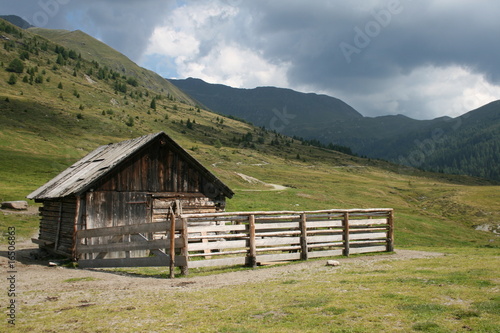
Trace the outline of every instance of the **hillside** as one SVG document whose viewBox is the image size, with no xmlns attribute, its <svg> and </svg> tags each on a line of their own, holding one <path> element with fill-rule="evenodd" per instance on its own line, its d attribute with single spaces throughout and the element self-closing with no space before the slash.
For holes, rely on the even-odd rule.
<svg viewBox="0 0 500 333">
<path fill-rule="evenodd" d="M 222 114 L 236 116 L 251 122 L 258 126 L 263 126 L 288 135 L 318 140 L 325 144 L 331 143 L 349 147 L 358 155 L 383 159 L 410 166 L 440 172 L 469 175 L 500 180 L 500 101 L 494 102 L 456 118 L 443 117 L 430 120 L 415 120 L 402 115 L 374 117 L 364 117 L 346 103 L 329 96 L 299 93 L 291 90 L 271 87 L 261 87 L 253 89 L 238 89 L 216 84 L 210 84 L 198 79 L 189 78 L 184 80 L 169 80 L 204 105 L 214 111 Z"/>
<path fill-rule="evenodd" d="M 351 156 L 327 149 L 314 147 L 304 142 L 184 103 L 165 91 L 161 94 L 148 88 L 141 77 L 129 77 L 101 64 L 98 59 L 86 59 L 73 49 L 61 46 L 29 31 L 22 31 L 0 20 L 0 32 L 9 39 L 1 39 L 0 56 L 2 89 L 0 93 L 0 201 L 21 199 L 97 146 L 164 130 L 232 188 L 236 194 L 228 203 L 228 210 L 261 210 L 394 207 L 397 213 L 397 244 L 401 247 L 450 246 L 497 246 L 490 233 L 474 231 L 473 226 L 498 223 L 500 211 L 499 188 L 490 182 L 479 179 L 421 172 L 413 168 L 403 169 L 394 164 Z M 1 228 L 16 224 L 19 237 L 28 237 L 35 233 L 38 223 L 38 216 L 17 216 L 0 212 Z M 262 181 L 250 183 L 236 173 L 252 176 Z M 287 189 L 271 190 L 265 183 L 284 185 Z M 349 108 L 345 112 L 356 116 Z"/>
<path fill-rule="evenodd" d="M 89 61 L 98 60 L 100 66 L 105 67 L 127 77 L 137 78 L 141 78 L 141 85 L 159 94 L 169 94 L 178 100 L 188 104 L 195 105 L 191 98 L 181 91 L 175 86 L 157 74 L 149 70 L 140 67 L 125 56 L 107 45 L 79 30 L 75 31 L 59 30 L 48 29 L 32 27 L 27 31 L 42 36 L 57 44 L 61 45 L 66 48 L 71 49 L 80 54 L 82 58 Z"/>
</svg>

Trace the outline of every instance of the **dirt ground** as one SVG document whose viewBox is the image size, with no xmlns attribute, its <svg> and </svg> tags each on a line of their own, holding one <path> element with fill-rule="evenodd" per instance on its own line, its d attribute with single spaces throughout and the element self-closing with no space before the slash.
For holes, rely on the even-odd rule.
<svg viewBox="0 0 500 333">
<path fill-rule="evenodd" d="M 440 253 L 404 250 L 398 250 L 393 254 L 384 254 L 373 256 L 360 256 L 336 259 L 341 263 L 339 267 L 332 267 L 326 266 L 326 259 L 285 265 L 272 266 L 259 269 L 223 273 L 206 276 L 182 277 L 173 279 L 135 276 L 95 269 L 74 269 L 57 266 L 49 266 L 49 259 L 33 259 L 31 254 L 37 251 L 37 246 L 28 241 L 24 241 L 16 245 L 16 275 L 18 288 L 24 304 L 29 305 L 65 298 L 85 298 L 87 293 L 91 290 L 99 290 L 100 298 L 106 302 L 126 298 L 138 292 L 149 293 L 149 292 L 190 291 L 218 288 L 234 285 L 286 278 L 286 276 L 305 269 L 312 272 L 324 270 L 335 270 L 344 267 L 371 266 L 383 261 L 404 260 L 442 256 Z M 1 251 L 0 256 L 0 264 L 4 273 L 8 271 L 8 261 L 6 251 Z M 68 282 L 69 279 L 86 279 L 84 291 L 81 282 Z M 61 283 L 65 283 L 64 294 L 61 294 Z"/>
</svg>

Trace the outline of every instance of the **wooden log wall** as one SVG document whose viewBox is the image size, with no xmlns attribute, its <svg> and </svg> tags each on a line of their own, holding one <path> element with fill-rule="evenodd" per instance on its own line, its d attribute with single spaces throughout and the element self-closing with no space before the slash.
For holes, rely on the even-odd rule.
<svg viewBox="0 0 500 333">
<path fill-rule="evenodd" d="M 64 199 L 56 200 L 44 201 L 42 206 L 39 210 L 41 219 L 40 222 L 40 227 L 39 238 L 37 243 L 42 244 L 47 244 L 41 246 L 58 253 L 70 256 L 72 255 L 74 227 L 76 207 L 76 198 L 62 198 Z"/>
</svg>

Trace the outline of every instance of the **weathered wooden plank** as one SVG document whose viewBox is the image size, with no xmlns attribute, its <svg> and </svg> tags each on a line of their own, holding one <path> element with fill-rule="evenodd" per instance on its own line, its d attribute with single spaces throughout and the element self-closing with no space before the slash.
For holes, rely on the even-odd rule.
<svg viewBox="0 0 500 333">
<path fill-rule="evenodd" d="M 240 233 L 236 234 L 224 233 L 214 234 L 208 235 L 205 233 L 198 233 L 194 234 L 188 233 L 188 237 L 190 241 L 202 240 L 209 239 L 223 239 L 244 238 L 248 238 L 248 234 L 246 233 Z"/>
<path fill-rule="evenodd" d="M 242 225 L 222 225 L 200 226 L 192 226 L 188 227 L 189 234 L 190 233 L 213 232 L 225 232 L 242 231 L 246 229 L 246 226 L 241 224 Z"/>
<path fill-rule="evenodd" d="M 332 235 L 312 236 L 308 236 L 307 238 L 308 244 L 315 243 L 320 243 L 335 242 L 342 241 L 343 239 L 343 234 L 340 234 L 336 235 Z"/>
<path fill-rule="evenodd" d="M 343 254 L 343 250 L 341 249 L 337 249 L 339 250 L 333 250 L 315 251 L 310 251 L 308 255 L 310 259 L 311 258 L 319 258 L 324 257 L 339 256 Z"/>
<path fill-rule="evenodd" d="M 308 229 L 307 234 L 308 235 L 318 235 L 323 234 L 334 235 L 338 235 L 342 234 L 342 229 L 314 229 L 312 230 Z"/>
<path fill-rule="evenodd" d="M 307 211 L 275 211 L 271 212 L 267 211 L 237 212 L 225 212 L 209 214 L 183 214 L 183 217 L 188 218 L 208 217 L 223 216 L 237 216 L 260 215 L 266 216 L 279 215 L 295 215 L 297 216 L 303 213 L 309 214 L 332 213 L 337 213 L 341 214 L 346 213 L 351 213 L 354 217 L 358 214 L 364 214 L 371 215 L 371 213 L 388 214 L 394 209 L 388 208 L 375 208 L 371 209 L 337 209 L 329 210 Z"/>
<path fill-rule="evenodd" d="M 339 241 L 340 242 L 336 242 L 318 243 L 308 244 L 308 248 L 312 249 L 314 248 L 331 247 L 338 247 L 343 246 L 343 242 Z"/>
<path fill-rule="evenodd" d="M 261 246 L 286 245 L 284 244 L 300 244 L 300 237 L 274 237 L 270 238 L 256 239 L 256 246 L 260 247 Z"/>
<path fill-rule="evenodd" d="M 264 224 L 259 222 L 260 223 L 256 223 L 256 230 L 258 231 L 263 230 L 267 230 L 272 229 L 270 230 L 281 229 L 299 229 L 299 222 L 278 223 L 268 223 Z"/>
<path fill-rule="evenodd" d="M 228 255 L 241 254 L 245 254 L 248 252 L 245 248 L 241 250 L 222 251 L 220 252 L 211 252 L 209 256 L 205 253 L 195 253 L 189 254 L 189 257 L 204 257 L 208 259 L 211 259 L 208 257 L 216 256 Z"/>
<path fill-rule="evenodd" d="M 222 266 L 243 265 L 246 263 L 246 258 L 242 256 L 242 257 L 227 258 L 221 259 L 198 260 L 193 261 L 189 261 L 189 267 L 192 268 L 211 267 Z"/>
<path fill-rule="evenodd" d="M 258 253 L 257 257 L 257 262 L 264 262 L 277 261 L 296 260 L 300 260 L 301 253 L 297 252 L 298 253 L 290 253 L 274 254 L 262 255 L 264 254 L 259 255 Z"/>
<path fill-rule="evenodd" d="M 273 237 L 280 236 L 285 237 L 298 235 L 302 234 L 300 230 L 292 230 L 290 231 L 285 231 L 273 232 L 275 231 L 267 232 L 262 232 L 256 233 L 256 237 Z"/>
<path fill-rule="evenodd" d="M 81 230 L 77 232 L 77 238 L 81 239 L 82 238 L 96 237 L 107 236 L 113 236 L 119 234 L 132 234 L 139 233 L 158 232 L 168 230 L 170 230 L 170 223 L 166 222 L 162 222 L 158 223 L 148 223 L 136 224 L 120 226 L 99 228 L 93 229 Z M 176 225 L 176 230 L 180 230 L 183 226 L 180 220 Z"/>
<path fill-rule="evenodd" d="M 384 252 L 386 251 L 386 247 L 384 244 L 383 246 L 379 246 L 361 247 L 360 248 L 352 247 L 350 249 L 351 253 L 355 254 L 364 253 L 380 252 Z"/>
<path fill-rule="evenodd" d="M 265 252 L 284 251 L 296 251 L 301 249 L 301 247 L 300 245 L 297 245 L 293 246 L 279 246 L 275 247 L 257 248 L 256 251 L 259 252 Z"/>
<path fill-rule="evenodd" d="M 290 215 L 266 216 L 262 216 L 256 217 L 256 222 L 259 223 L 275 223 L 286 222 L 291 220 L 295 220 L 298 222 L 299 218 L 300 220 L 300 215 L 296 214 L 292 214 Z"/>
<path fill-rule="evenodd" d="M 349 235 L 349 239 L 352 240 L 361 240 L 366 239 L 370 240 L 377 239 L 384 239 L 387 237 L 385 232 L 364 233 L 352 233 L 352 231 Z"/>
<path fill-rule="evenodd" d="M 89 245 L 81 244 L 77 244 L 77 253 L 88 253 L 111 252 L 141 250 L 164 249 L 169 248 L 170 244 L 170 240 L 164 239 L 154 240 L 143 242 L 123 242 L 104 244 Z M 179 238 L 175 240 L 175 247 L 179 248 L 183 246 L 183 240 Z"/>
<path fill-rule="evenodd" d="M 205 243 L 199 242 L 201 243 L 189 243 L 188 248 L 189 251 L 195 251 L 214 250 L 233 249 L 242 248 L 246 248 L 247 244 L 247 240 L 237 240 L 235 241 L 217 241 Z"/>
<path fill-rule="evenodd" d="M 349 224 L 351 226 L 355 226 L 374 225 L 387 224 L 387 219 L 350 219 Z"/>
<path fill-rule="evenodd" d="M 46 240 L 33 238 L 31 239 L 33 243 L 38 244 L 44 246 L 52 246 L 56 243 L 53 241 Z"/>
<path fill-rule="evenodd" d="M 79 268 L 95 268 L 118 267 L 155 267 L 170 266 L 170 257 L 143 257 L 141 258 L 126 258 L 104 259 L 80 260 L 78 262 Z M 175 261 L 178 266 L 186 265 L 187 261 L 185 257 L 181 256 L 176 256 Z"/>
<path fill-rule="evenodd" d="M 308 231 L 309 229 L 318 228 L 341 228 L 342 226 L 342 221 L 340 220 L 335 220 L 317 221 L 313 220 L 311 221 L 307 220 Z"/>
</svg>

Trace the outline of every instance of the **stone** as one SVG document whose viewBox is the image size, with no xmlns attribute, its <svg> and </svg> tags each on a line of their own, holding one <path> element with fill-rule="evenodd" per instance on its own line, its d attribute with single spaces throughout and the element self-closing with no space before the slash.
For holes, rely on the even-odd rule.
<svg viewBox="0 0 500 333">
<path fill-rule="evenodd" d="M 26 210 L 28 209 L 28 203 L 25 201 L 8 201 L 6 202 L 2 202 L 1 204 L 1 208 L 4 209 Z"/>
<path fill-rule="evenodd" d="M 335 260 L 328 260 L 326 265 L 329 266 L 333 266 L 335 267 L 340 265 L 340 262 Z"/>
</svg>

